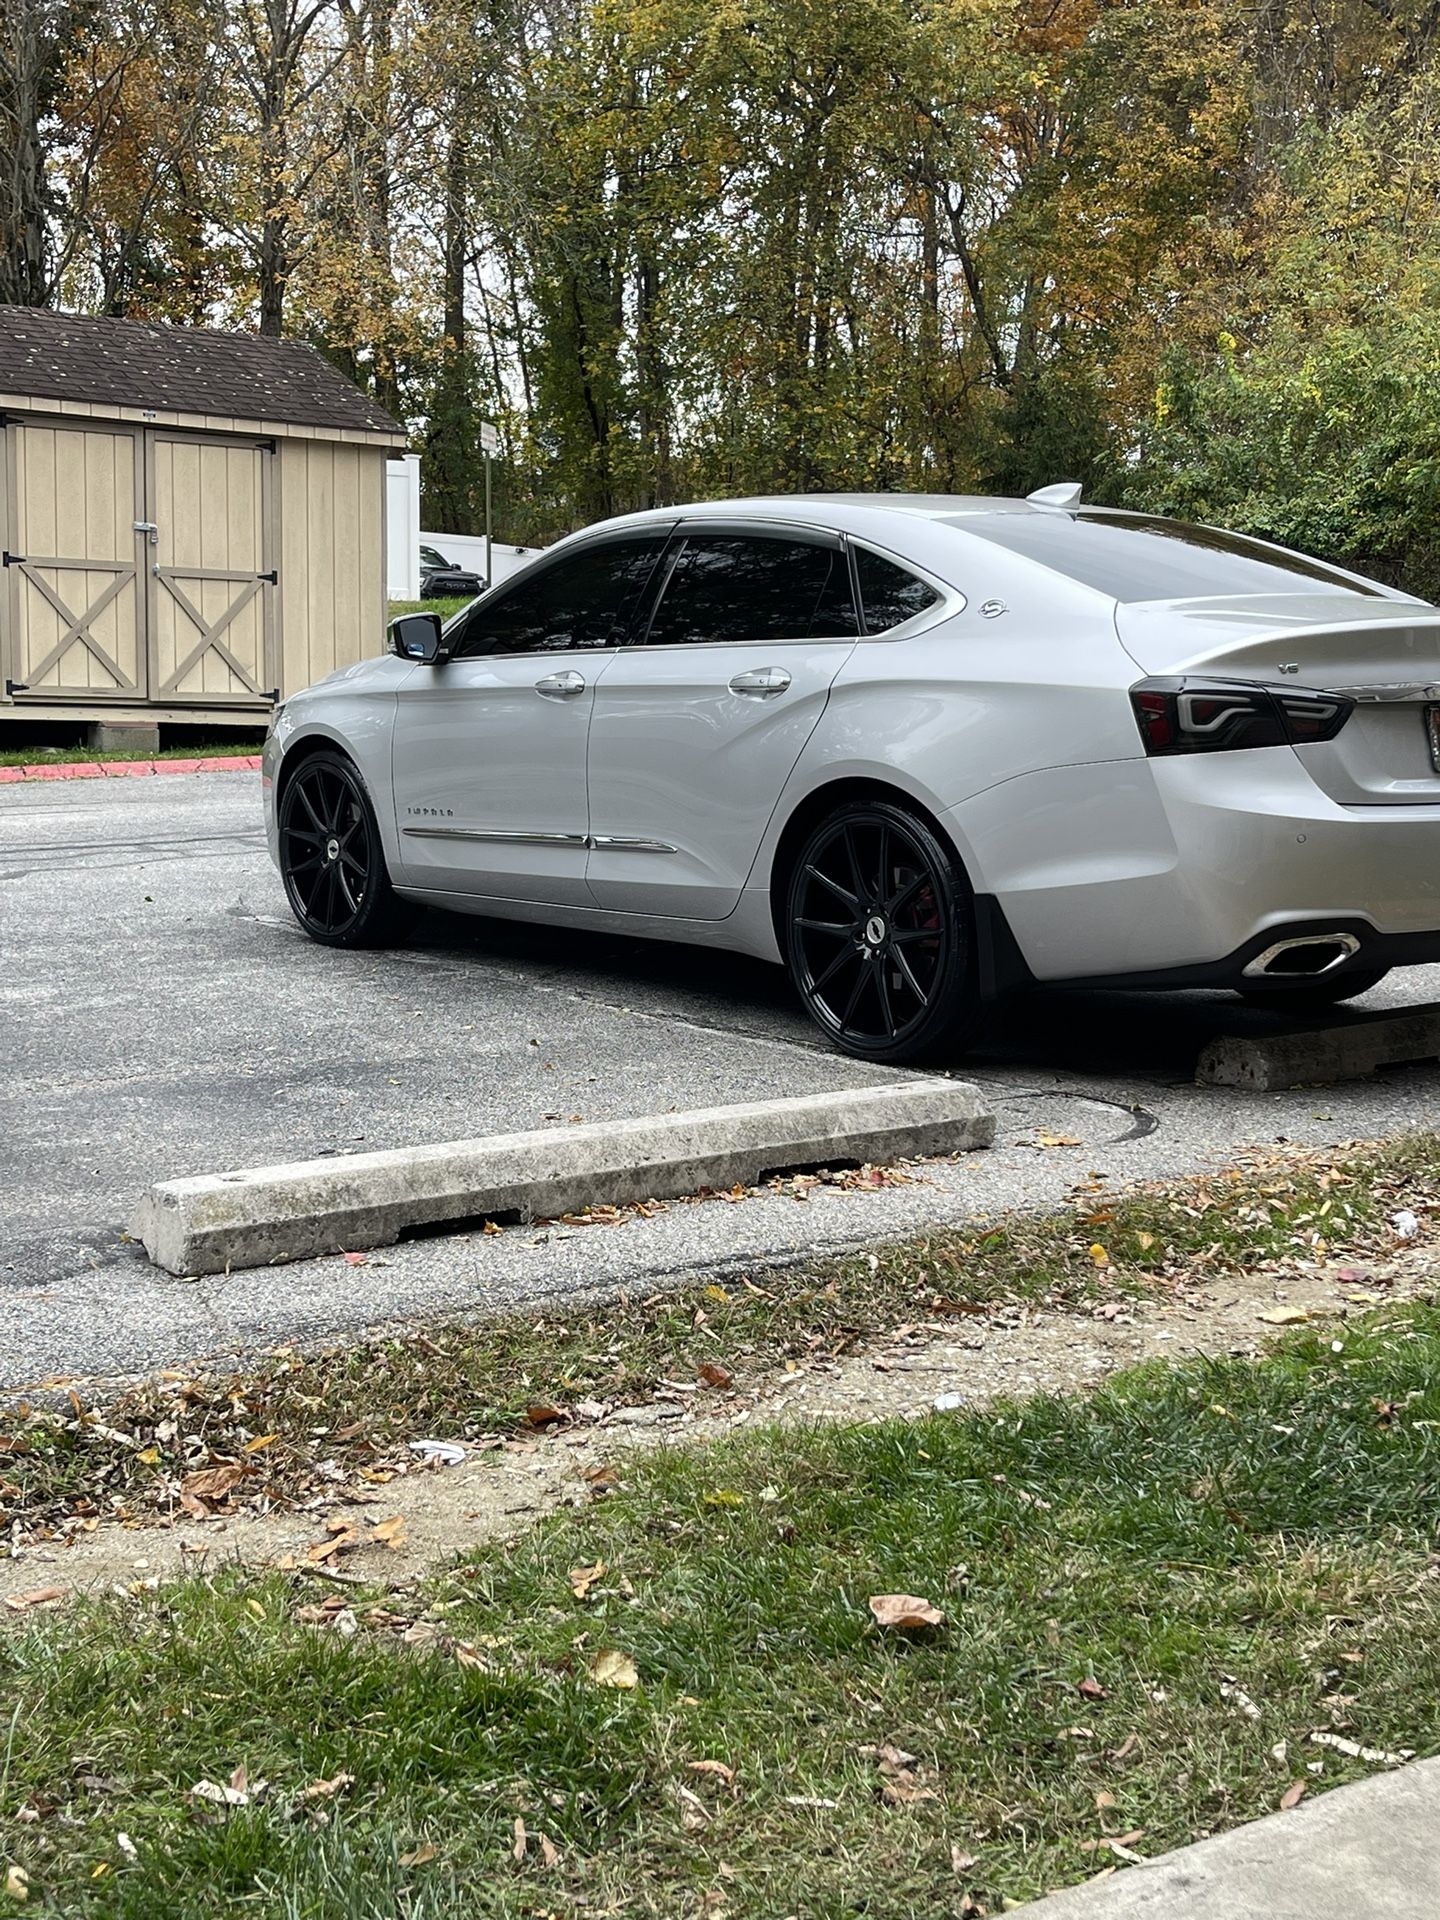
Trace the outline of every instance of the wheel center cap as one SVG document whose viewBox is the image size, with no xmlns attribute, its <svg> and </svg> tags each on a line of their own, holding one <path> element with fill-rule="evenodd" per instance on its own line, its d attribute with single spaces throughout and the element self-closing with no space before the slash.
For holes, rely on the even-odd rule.
<svg viewBox="0 0 1440 1920">
<path fill-rule="evenodd" d="M 867 944 L 875 949 L 881 946 L 886 939 L 888 930 L 886 922 L 882 916 L 877 914 L 870 917 L 864 929 L 864 937 Z"/>
<path fill-rule="evenodd" d="M 325 853 L 326 859 L 332 862 L 339 860 L 340 855 L 340 845 L 337 838 L 332 837 L 326 842 Z"/>
</svg>

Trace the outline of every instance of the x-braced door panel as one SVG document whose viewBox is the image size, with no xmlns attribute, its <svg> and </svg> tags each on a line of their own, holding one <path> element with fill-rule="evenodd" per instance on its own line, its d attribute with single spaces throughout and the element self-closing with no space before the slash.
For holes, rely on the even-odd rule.
<svg viewBox="0 0 1440 1920">
<path fill-rule="evenodd" d="M 270 450 L 266 445 L 151 433 L 147 455 L 149 515 L 149 657 L 151 698 L 157 701 L 252 705 L 277 684 L 273 651 L 273 562 L 270 557 Z"/>
<path fill-rule="evenodd" d="M 16 699 L 106 701 L 144 696 L 143 596 L 137 576 L 142 535 L 136 530 L 144 476 L 139 443 L 135 432 L 12 422 L 8 434 L 10 514 L 4 558 L 11 644 L 7 674 Z"/>
</svg>

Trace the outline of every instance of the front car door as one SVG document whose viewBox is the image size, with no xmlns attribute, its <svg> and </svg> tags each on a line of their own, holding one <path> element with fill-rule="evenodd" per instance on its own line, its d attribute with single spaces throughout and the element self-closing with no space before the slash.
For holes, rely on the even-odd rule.
<svg viewBox="0 0 1440 1920">
<path fill-rule="evenodd" d="M 393 751 L 393 789 L 405 884 L 431 891 L 556 904 L 588 905 L 586 751 L 596 681 L 622 639 L 664 545 L 666 528 L 639 535 L 596 537 L 538 564 L 457 616 L 451 659 L 435 666 L 418 666 L 399 692 Z"/>
<path fill-rule="evenodd" d="M 735 909 L 776 801 L 824 709 L 831 684 L 855 644 L 858 631 L 849 556 L 839 536 L 824 530 L 717 519 L 682 524 L 666 552 L 648 620 L 637 621 L 635 641 L 614 656 L 597 690 L 590 737 L 590 892 L 596 904 L 609 910 L 717 921 Z"/>
</svg>

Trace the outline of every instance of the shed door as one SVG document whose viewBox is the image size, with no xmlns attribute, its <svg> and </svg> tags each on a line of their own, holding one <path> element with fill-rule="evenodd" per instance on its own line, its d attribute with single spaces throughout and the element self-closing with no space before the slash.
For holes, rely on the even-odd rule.
<svg viewBox="0 0 1440 1920">
<path fill-rule="evenodd" d="M 151 432 L 148 456 L 150 519 L 154 524 L 150 554 L 150 695 L 154 701 L 250 705 L 268 697 L 278 681 L 273 656 L 274 561 L 270 553 L 270 446 Z"/>
<path fill-rule="evenodd" d="M 137 434 L 128 430 L 21 423 L 12 419 L 8 438 L 10 511 L 5 554 L 12 642 L 8 674 L 17 699 L 131 700 L 144 693 L 143 607 L 136 574 L 142 536 L 136 529 L 143 477 Z"/>
</svg>

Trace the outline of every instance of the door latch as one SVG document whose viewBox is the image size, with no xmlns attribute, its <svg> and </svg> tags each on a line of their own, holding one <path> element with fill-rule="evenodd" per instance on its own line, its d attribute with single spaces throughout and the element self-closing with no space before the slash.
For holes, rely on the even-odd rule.
<svg viewBox="0 0 1440 1920">
<path fill-rule="evenodd" d="M 144 520 L 136 520 L 133 524 L 133 530 L 138 533 L 144 533 L 148 535 L 150 545 L 158 544 L 158 527 L 157 523 Z"/>
</svg>

